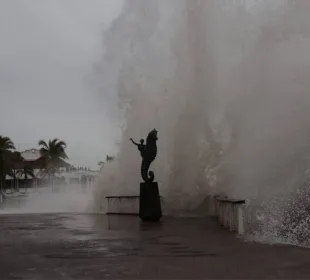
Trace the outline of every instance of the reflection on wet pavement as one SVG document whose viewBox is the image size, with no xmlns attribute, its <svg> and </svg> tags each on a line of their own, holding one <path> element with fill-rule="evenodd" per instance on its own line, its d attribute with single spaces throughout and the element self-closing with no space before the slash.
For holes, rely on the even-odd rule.
<svg viewBox="0 0 310 280">
<path fill-rule="evenodd" d="M 220 229 L 215 221 L 205 218 L 164 218 L 160 224 L 150 224 L 141 222 L 136 216 L 117 216 L 74 214 L 25 214 L 23 215 L 0 215 L 1 230 L 0 247 L 0 279 L 77 279 L 130 278 L 134 279 L 141 278 L 157 279 L 162 278 L 207 278 L 266 277 L 303 277 L 310 274 L 310 268 L 309 263 L 310 251 L 301 248 L 285 246 L 273 246 L 251 243 L 245 243 L 230 233 Z"/>
</svg>

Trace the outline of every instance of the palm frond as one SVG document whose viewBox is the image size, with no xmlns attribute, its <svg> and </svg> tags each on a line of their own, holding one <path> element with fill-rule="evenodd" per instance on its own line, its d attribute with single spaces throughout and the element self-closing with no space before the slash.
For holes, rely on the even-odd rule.
<svg viewBox="0 0 310 280">
<path fill-rule="evenodd" d="M 1 136 L 0 137 L 0 150 L 15 150 L 15 147 L 13 142 L 9 137 Z"/>
<path fill-rule="evenodd" d="M 19 177 L 23 177 L 23 175 L 26 180 L 29 177 L 27 176 L 34 178 L 36 177 L 34 173 L 34 169 L 31 166 L 25 165 L 22 169 L 18 170 L 17 173 Z"/>
<path fill-rule="evenodd" d="M 44 140 L 40 140 L 38 143 L 39 146 L 43 146 L 41 147 L 47 149 L 49 148 L 47 144 Z"/>
<path fill-rule="evenodd" d="M 43 156 L 47 156 L 49 154 L 49 150 L 47 148 L 43 147 L 39 150 L 42 157 Z"/>
<path fill-rule="evenodd" d="M 57 145 L 55 144 L 60 140 L 57 138 L 52 139 L 54 140 L 50 140 L 53 145 Z"/>
<path fill-rule="evenodd" d="M 65 148 L 67 147 L 67 146 L 66 142 L 62 141 L 58 141 L 57 143 L 57 147 L 58 146 Z"/>
</svg>

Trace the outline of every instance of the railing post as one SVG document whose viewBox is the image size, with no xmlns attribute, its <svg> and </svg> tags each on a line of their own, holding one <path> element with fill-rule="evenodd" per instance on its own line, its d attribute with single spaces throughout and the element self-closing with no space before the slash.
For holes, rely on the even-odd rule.
<svg viewBox="0 0 310 280">
<path fill-rule="evenodd" d="M 240 234 L 240 235 L 244 234 L 244 218 L 243 207 L 242 205 L 238 205 L 238 230 L 238 234 Z"/>
<path fill-rule="evenodd" d="M 240 234 L 244 234 L 244 214 L 243 205 L 245 202 L 245 200 L 242 200 L 230 199 L 227 197 L 214 196 L 215 204 L 215 213 L 219 220 L 220 225 L 221 225 L 225 228 L 229 229 L 231 231 L 236 231 Z"/>
<path fill-rule="evenodd" d="M 233 207 L 233 214 L 232 225 L 232 229 L 233 231 L 237 231 L 238 229 L 238 205 L 234 204 Z"/>
<path fill-rule="evenodd" d="M 110 200 L 107 196 L 107 213 L 109 213 Z"/>
<path fill-rule="evenodd" d="M 107 202 L 107 209 L 106 214 L 127 215 L 138 215 L 139 213 L 139 196 L 131 196 L 125 195 L 127 196 L 106 196 Z"/>
<path fill-rule="evenodd" d="M 228 204 L 230 203 L 225 202 L 223 203 L 224 213 L 224 228 L 228 228 L 229 220 L 229 209 Z"/>
</svg>

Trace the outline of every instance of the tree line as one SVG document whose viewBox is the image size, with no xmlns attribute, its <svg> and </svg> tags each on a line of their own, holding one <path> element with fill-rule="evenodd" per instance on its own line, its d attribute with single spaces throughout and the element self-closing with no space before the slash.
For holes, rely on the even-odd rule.
<svg viewBox="0 0 310 280">
<path fill-rule="evenodd" d="M 15 180 L 18 178 L 22 178 L 26 179 L 31 178 L 35 178 L 34 169 L 32 165 L 23 158 L 20 152 L 16 150 L 14 142 L 8 137 L 0 135 L 0 187 L 2 190 L 4 185 L 6 176 L 8 175 Z M 50 180 L 58 172 L 59 168 L 68 165 L 65 161 L 68 157 L 65 150 L 67 146 L 65 142 L 56 138 L 51 140 L 47 141 L 42 140 L 38 141 L 39 150 L 43 167 L 43 174 L 47 176 Z"/>
</svg>

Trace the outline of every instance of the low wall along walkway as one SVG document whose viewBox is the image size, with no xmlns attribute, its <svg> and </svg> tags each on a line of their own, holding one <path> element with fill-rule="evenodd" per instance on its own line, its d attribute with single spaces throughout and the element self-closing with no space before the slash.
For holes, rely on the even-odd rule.
<svg viewBox="0 0 310 280">
<path fill-rule="evenodd" d="M 244 233 L 245 209 L 245 200 L 231 199 L 227 197 L 221 196 L 209 196 L 207 200 L 209 208 L 208 211 L 208 215 L 212 216 L 217 218 L 220 224 L 224 228 L 242 235 Z M 119 215 L 139 215 L 139 196 L 107 196 L 107 210 L 106 214 L 110 215 L 114 214 Z M 162 202 L 164 201 L 162 198 Z"/>
<path fill-rule="evenodd" d="M 228 229 L 230 231 L 237 232 L 239 235 L 244 234 L 244 227 L 246 216 L 245 200 L 231 199 L 227 197 L 223 196 L 208 196 L 207 200 L 208 206 L 208 215 L 218 218 L 219 223 L 224 229 Z M 111 215 L 139 215 L 139 196 L 135 195 L 136 196 L 107 196 L 107 209 L 106 214 Z M 9 195 L 5 195 L 0 193 L 0 205 L 5 200 L 3 199 L 15 200 L 21 197 L 24 199 L 26 194 L 21 194 L 21 193 Z M 161 197 L 162 204 L 164 204 L 164 199 Z"/>
</svg>

